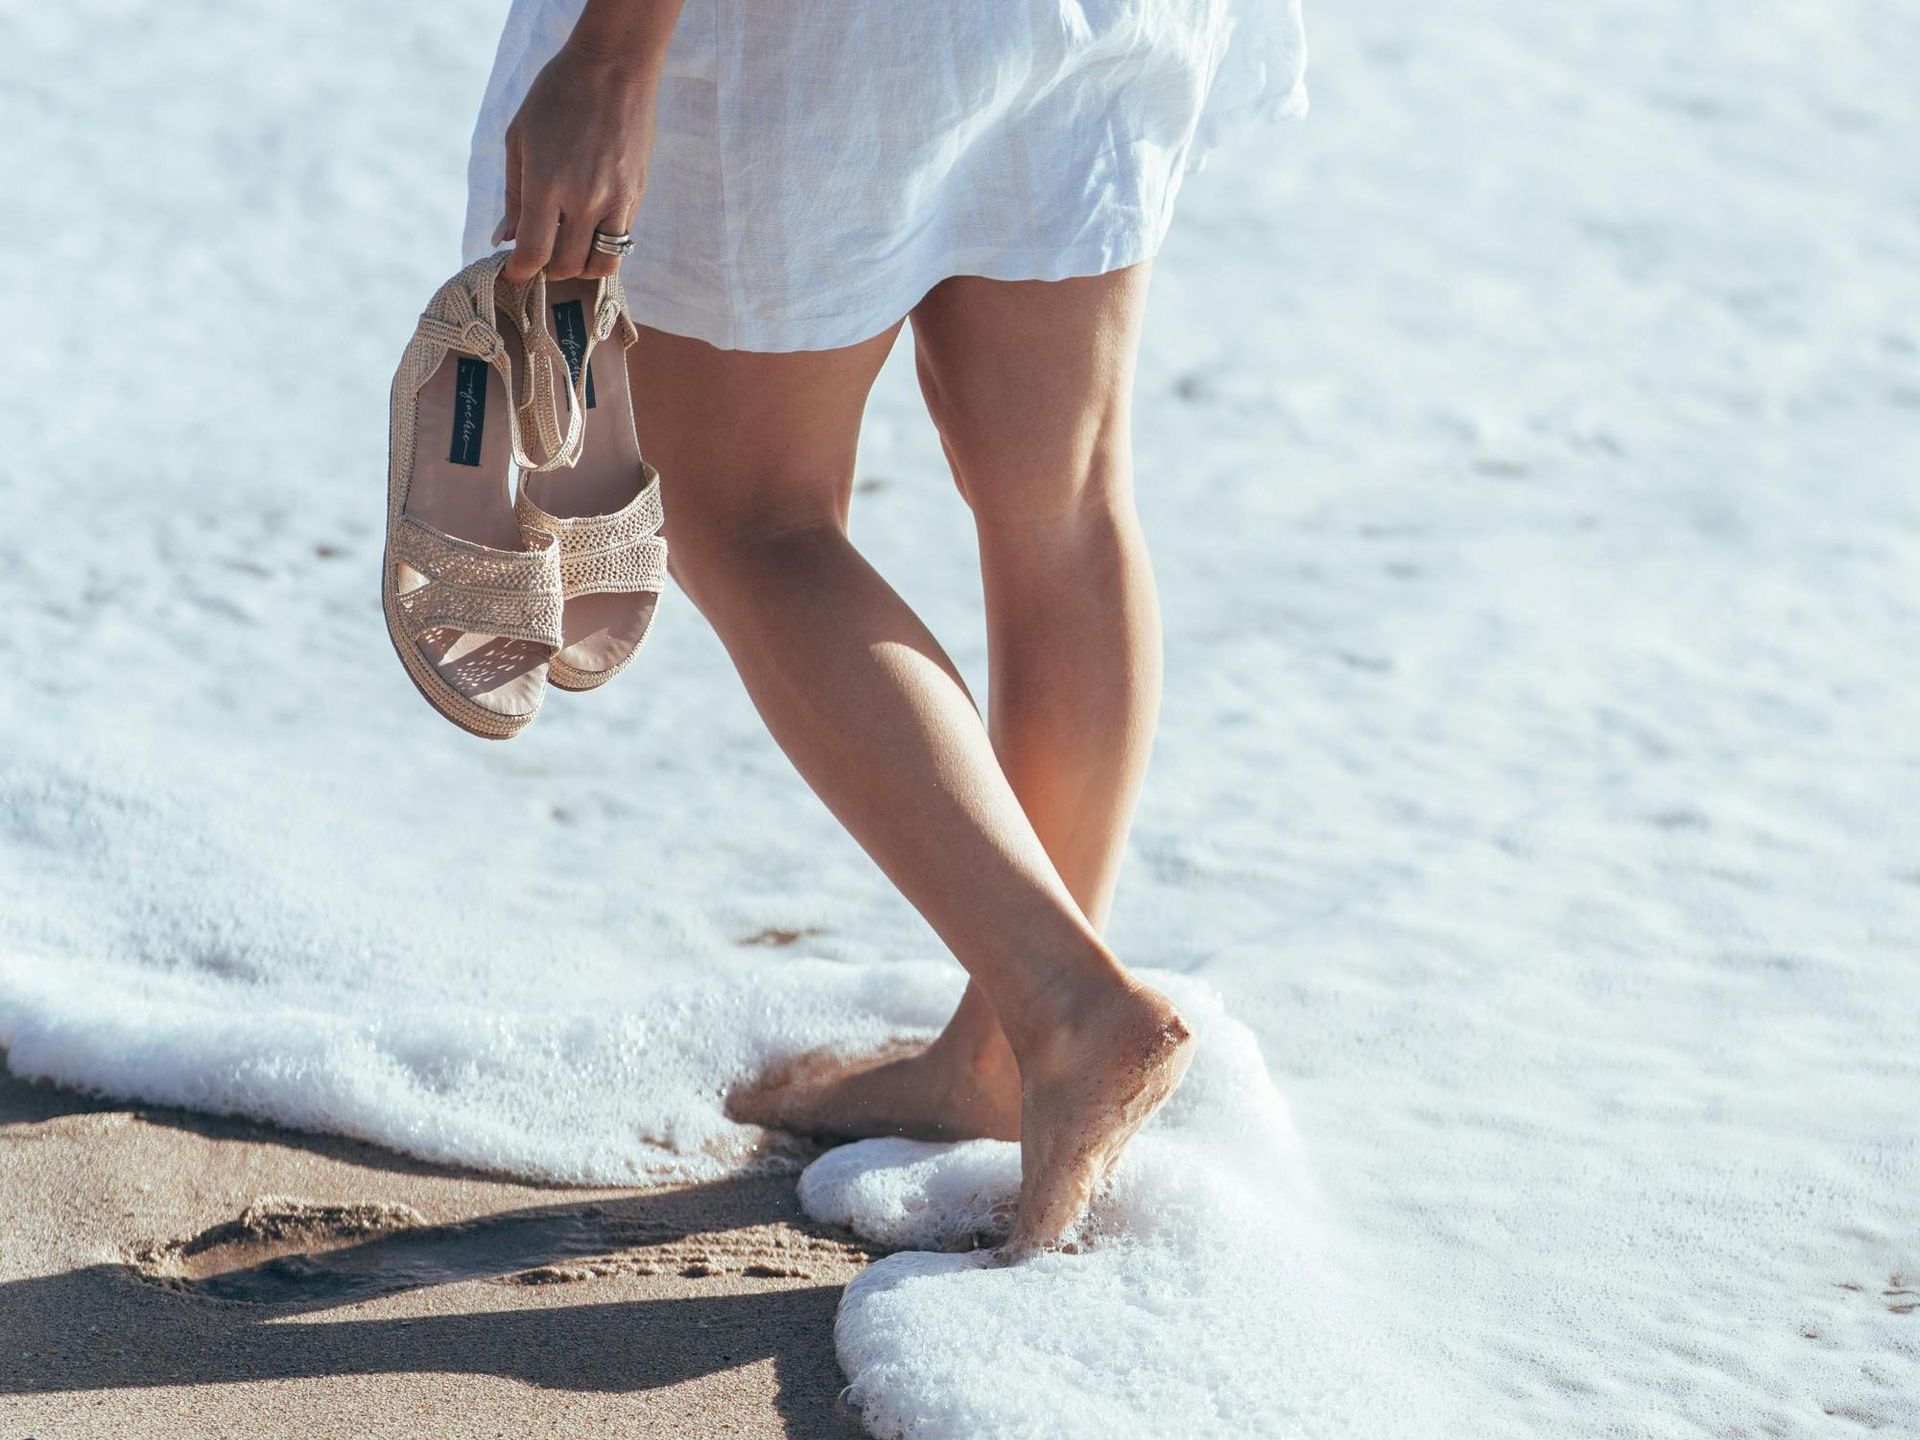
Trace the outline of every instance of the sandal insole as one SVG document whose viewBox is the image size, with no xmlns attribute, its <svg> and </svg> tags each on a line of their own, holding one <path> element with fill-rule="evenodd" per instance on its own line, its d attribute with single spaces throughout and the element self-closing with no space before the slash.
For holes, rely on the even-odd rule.
<svg viewBox="0 0 1920 1440">
<path fill-rule="evenodd" d="M 576 466 L 526 477 L 529 496 L 550 514 L 563 518 L 607 514 L 620 510 L 634 498 L 643 482 L 642 459 L 637 439 L 624 350 L 616 334 L 596 346 L 588 365 L 584 446 Z M 616 666 L 641 642 L 651 621 L 659 596 L 649 593 L 583 595 L 566 602 L 561 662 L 582 671 L 596 672 Z M 593 316 L 595 281 L 555 281 L 548 286 L 549 318 L 554 336 L 577 373 Z"/>
<path fill-rule="evenodd" d="M 503 550 L 518 551 L 522 542 L 507 487 L 510 473 L 509 397 L 496 367 L 473 357 L 450 351 L 420 392 L 412 478 L 406 507 L 409 514 L 450 535 Z M 483 707 L 505 715 L 527 714 L 537 708 L 549 653 L 544 646 L 515 638 L 465 632 L 442 627 L 422 633 L 419 646 L 448 684 Z"/>
</svg>

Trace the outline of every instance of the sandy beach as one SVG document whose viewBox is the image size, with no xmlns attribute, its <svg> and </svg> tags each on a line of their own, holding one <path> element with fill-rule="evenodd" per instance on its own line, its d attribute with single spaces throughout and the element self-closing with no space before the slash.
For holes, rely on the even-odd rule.
<svg viewBox="0 0 1920 1440">
<path fill-rule="evenodd" d="M 828 1437 L 861 1433 L 840 1411 L 831 1326 L 841 1290 L 868 1252 L 801 1214 L 790 1175 L 645 1191 L 535 1187 L 430 1167 L 363 1144 L 165 1109 L 121 1106 L 3 1077 L 0 1089 L 0 1438 L 129 1437 L 654 1435 L 696 1437 Z"/>
<path fill-rule="evenodd" d="M 859 1053 L 932 1032 L 960 997 L 960 966 L 792 769 L 688 596 L 669 592 L 642 663 L 606 692 L 557 696 L 511 745 L 484 745 L 429 712 L 393 655 L 380 610 L 389 378 L 426 297 L 458 266 L 471 132 L 508 4 L 67 3 L 0 7 L 0 290 L 12 296 L 0 483 L 0 1066 L 0 1439 L 838 1435 L 844 1388 L 883 1440 L 1829 1440 L 1920 1436 L 1920 486 L 1920 8 L 1878 1 L 1309 6 L 1311 117 L 1223 151 L 1187 181 L 1154 280 L 1133 404 L 1138 498 L 1162 597 L 1166 702 L 1107 940 L 1204 1022 L 1183 1097 L 1137 1139 L 1081 1253 L 992 1268 L 955 1251 L 1018 1187 L 1017 1151 L 845 1145 L 796 1178 L 736 1178 L 763 1137 L 727 1118 L 728 1087 L 821 1046 Z M 902 339 L 874 387 L 853 476 L 852 536 L 991 703 L 979 551 Z"/>
</svg>

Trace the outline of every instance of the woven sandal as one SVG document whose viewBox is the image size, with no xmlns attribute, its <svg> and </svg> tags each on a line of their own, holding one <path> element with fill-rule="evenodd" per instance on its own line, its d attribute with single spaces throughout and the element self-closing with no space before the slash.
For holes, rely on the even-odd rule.
<svg viewBox="0 0 1920 1440">
<path fill-rule="evenodd" d="M 548 665 L 551 684 L 569 691 L 597 689 L 629 664 L 650 631 L 667 575 L 659 474 L 641 456 L 636 435 L 625 351 L 638 337 L 618 275 L 602 279 L 552 283 L 536 316 L 549 334 L 523 336 L 534 365 L 533 389 L 542 393 L 550 354 L 560 354 L 567 383 L 569 431 L 559 434 L 558 405 L 537 392 L 523 409 L 551 460 L 523 470 L 514 506 L 523 530 L 551 536 L 557 545 L 565 600 L 562 644 Z"/>
<path fill-rule="evenodd" d="M 511 738 L 538 714 L 553 654 L 562 642 L 560 545 L 549 533 L 523 531 L 509 502 L 509 461 L 537 469 L 523 447 L 518 416 L 541 411 L 533 395 L 513 405 L 514 364 L 498 321 L 503 310 L 515 330 L 530 335 L 529 306 L 545 306 L 543 281 L 517 288 L 498 278 L 505 253 L 469 265 L 434 294 L 401 358 L 391 391 L 388 522 L 382 589 L 389 634 L 402 664 L 424 698 L 457 726 L 484 738 Z M 534 339 L 521 351 L 542 357 L 535 371 L 565 362 Z M 553 454 L 539 464 L 566 464 L 566 456 Z M 558 430 L 549 413 L 540 428 Z"/>
</svg>

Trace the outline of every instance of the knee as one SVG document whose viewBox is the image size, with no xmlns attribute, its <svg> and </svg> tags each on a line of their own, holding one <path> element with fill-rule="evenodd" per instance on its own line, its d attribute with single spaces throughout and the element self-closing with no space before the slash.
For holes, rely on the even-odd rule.
<svg viewBox="0 0 1920 1440">
<path fill-rule="evenodd" d="M 983 530 L 1027 530 L 1082 523 L 1132 508 L 1130 425 L 1123 405 L 1108 395 L 1078 406 L 1046 407 L 984 402 L 980 396 L 956 394 L 922 358 L 920 380 L 928 412 L 940 437 L 955 483 Z"/>
<path fill-rule="evenodd" d="M 947 446 L 954 479 L 971 509 L 982 538 L 1017 541 L 1023 537 L 1053 543 L 1076 535 L 1094 539 L 1133 519 L 1132 459 L 1124 443 L 1109 443 L 1096 436 L 1084 436 L 1046 447 L 1008 447 L 995 442 L 974 446 Z"/>
<path fill-rule="evenodd" d="M 691 498 L 679 505 L 667 498 L 665 531 L 668 547 L 668 570 L 675 582 L 702 612 L 713 618 L 736 602 L 750 599 L 764 574 L 792 565 L 793 552 L 827 534 L 844 538 L 844 520 L 830 506 L 798 506 L 777 503 L 715 504 L 709 499 Z"/>
<path fill-rule="evenodd" d="M 749 590 L 747 567 L 754 549 L 746 533 L 713 523 L 713 517 L 700 514 L 677 515 L 670 506 L 665 531 L 668 548 L 668 570 L 674 581 L 701 612 L 714 621 L 728 608 L 731 598 Z"/>
</svg>

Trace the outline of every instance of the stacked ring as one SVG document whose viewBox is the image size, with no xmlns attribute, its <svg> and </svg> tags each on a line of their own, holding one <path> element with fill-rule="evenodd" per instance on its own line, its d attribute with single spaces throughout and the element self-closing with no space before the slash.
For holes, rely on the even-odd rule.
<svg viewBox="0 0 1920 1440">
<path fill-rule="evenodd" d="M 634 249 L 634 241 L 629 231 L 615 234 L 602 231 L 596 228 L 593 233 L 592 248 L 598 252 L 623 257 Z"/>
</svg>

